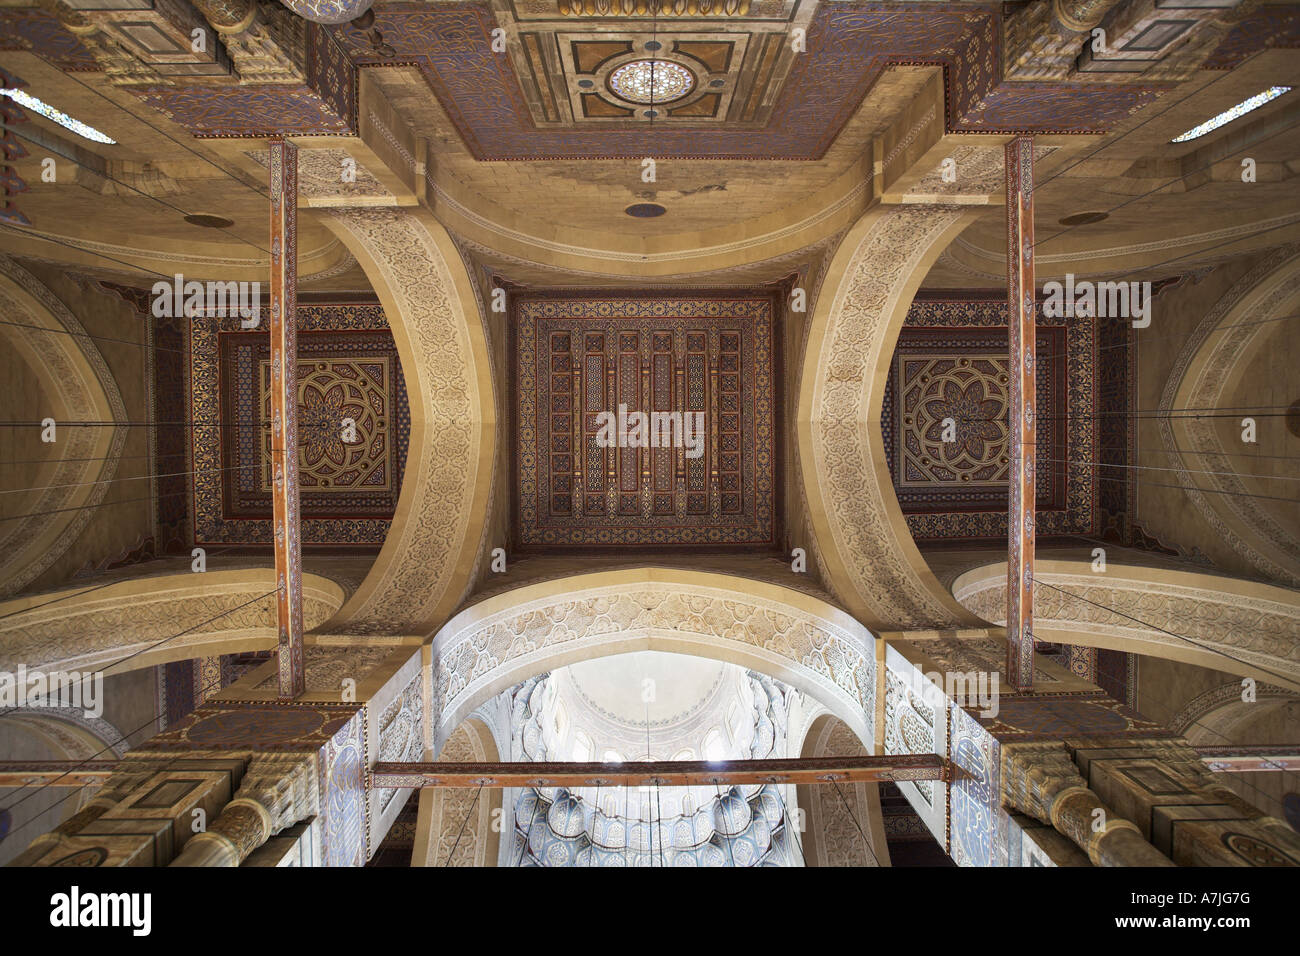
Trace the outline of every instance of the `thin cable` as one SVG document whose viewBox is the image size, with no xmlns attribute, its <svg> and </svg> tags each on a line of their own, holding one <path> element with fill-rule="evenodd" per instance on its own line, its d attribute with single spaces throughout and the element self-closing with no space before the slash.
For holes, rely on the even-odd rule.
<svg viewBox="0 0 1300 956">
<path fill-rule="evenodd" d="M 166 351 L 184 354 L 185 350 L 162 346 L 158 346 L 151 343 L 103 336 L 60 328 L 49 328 L 37 325 L 0 320 L 0 324 L 15 327 L 96 340 L 131 345 L 142 348 L 152 348 L 159 351 Z"/>
<path fill-rule="evenodd" d="M 125 656 L 100 668 L 100 672 L 110 669 L 150 650 L 154 649 L 195 629 L 279 592 L 279 587 L 274 590 L 222 612 L 185 630 Z M 33 790 L 28 795 L 0 809 L 10 810 L 87 763 L 112 747 L 107 747 L 86 758 L 55 778 L 37 786 L 29 785 L 16 789 L 15 794 L 26 790 Z M 162 714 L 158 714 L 127 736 L 132 735 L 157 720 Z M 0 718 L 20 708 L 15 707 L 0 713 Z"/>
<path fill-rule="evenodd" d="M 443 866 L 445 867 L 450 866 L 456 850 L 463 835 L 469 819 L 477 805 L 478 800 L 484 784 L 482 780 L 475 792 L 474 798 L 465 816 L 459 833 L 450 851 L 447 859 Z"/>
<path fill-rule="evenodd" d="M 114 579 L 95 586 L 82 589 L 75 586 L 66 590 L 64 594 L 50 601 L 6 613 L 0 615 L 0 620 L 29 613 L 74 597 L 79 597 L 89 593 L 121 583 L 127 580 L 136 580 L 133 578 Z M 216 557 L 240 546 L 233 545 L 215 552 L 206 557 Z M 159 560 L 166 556 L 159 556 L 153 560 Z M 29 597 L 34 595 L 23 595 Z"/>
<path fill-rule="evenodd" d="M 1282 674 L 1261 665 L 1240 659 L 1219 648 L 1176 633 L 1159 626 L 1132 616 L 1120 610 L 1103 605 L 1052 584 L 1036 576 L 1032 580 L 1035 585 L 1040 584 L 1073 598 L 1134 622 L 1144 627 L 1155 630 L 1248 668 L 1268 674 L 1284 682 L 1296 683 L 1296 677 Z"/>
<path fill-rule="evenodd" d="M 1148 470 L 1172 472 L 1184 472 L 1190 474 L 1266 480 L 1300 481 L 1300 476 L 1268 475 L 1259 475 L 1192 469 L 1182 469 L 1158 466 L 1111 463 L 1094 460 L 1076 459 L 1063 459 L 1036 457 L 1036 461 L 1094 466 L 1102 468 L 1119 468 L 1131 470 Z"/>
<path fill-rule="evenodd" d="M 868 839 L 851 807 L 848 803 L 838 782 L 833 779 L 829 782 L 833 784 L 845 808 L 862 838 L 867 851 L 871 856 L 878 869 L 881 865 L 872 848 L 870 840 Z"/>
<path fill-rule="evenodd" d="M 541 797 L 537 789 L 529 787 L 529 790 L 533 793 L 534 801 L 534 805 L 527 830 L 524 835 L 524 840 L 520 850 L 519 858 L 515 865 L 522 866 L 524 857 L 529 849 L 529 843 L 531 834 L 531 830 L 541 803 Z"/>
<path fill-rule="evenodd" d="M 724 803 L 718 781 L 715 778 L 715 791 L 717 795 L 718 805 L 722 811 L 729 830 L 731 826 L 729 816 Z M 729 834 L 723 838 L 726 846 L 731 863 L 732 868 L 736 867 L 733 851 Z"/>
<path fill-rule="evenodd" d="M 262 463 L 251 463 L 245 465 L 203 469 L 181 472 L 120 477 L 82 482 L 74 482 L 19 489 L 0 490 L 0 495 L 16 494 L 60 488 L 82 487 L 119 482 L 193 476 L 203 474 L 209 474 L 254 468 L 261 469 Z"/>
<path fill-rule="evenodd" d="M 76 166 L 85 169 L 93 175 L 108 180 L 133 191 L 146 198 L 153 199 L 165 207 L 185 217 L 191 213 L 167 201 L 161 197 L 150 194 L 129 183 L 118 179 L 100 170 L 92 169 L 72 156 L 52 148 L 47 144 L 34 138 L 25 136 L 21 131 L 10 128 L 15 136 L 32 143 L 40 149 L 60 157 Z M 222 232 L 263 252 L 270 256 L 269 251 L 250 240 L 230 231 L 230 227 L 223 227 Z"/>
<path fill-rule="evenodd" d="M 592 865 L 592 861 L 596 844 L 597 817 L 600 813 L 600 780 L 597 781 L 592 820 L 591 834 L 589 835 L 588 866 Z"/>
<path fill-rule="evenodd" d="M 1300 314 L 1292 314 L 1273 318 L 1246 322 L 1234 323 L 1209 330 L 1207 336 L 1237 328 L 1254 326 L 1289 320 L 1300 319 Z M 1107 346 L 1097 346 L 1095 351 L 1100 352 L 1123 348 L 1123 349 L 1136 348 L 1139 340 L 1127 341 Z M 1070 352 L 1047 353 L 1046 355 L 1037 354 L 1036 358 L 1039 364 L 1061 357 L 1069 357 Z M 1147 343 L 1166 339 L 1170 336 L 1154 335 L 1145 329 L 1139 329 L 1144 334 L 1140 341 Z M 973 328 L 994 330 L 1005 328 L 1004 326 L 977 326 Z M 1043 328 L 1059 328 L 1054 325 L 1044 325 Z M 1184 333 L 1179 337 L 1184 340 L 1188 337 Z M 1056 321 L 1056 318 L 1048 319 L 1044 321 Z M 1083 316 L 1082 318 L 1096 318 L 1091 316 Z M 1075 318 L 1071 316 L 1063 318 Z"/>
<path fill-rule="evenodd" d="M 79 246 L 56 236 L 46 235 L 35 235 L 21 227 L 15 226 L 13 230 L 21 234 L 26 233 L 32 241 L 49 242 L 69 248 L 79 253 L 91 255 L 114 262 L 127 268 L 129 274 L 144 273 L 170 281 L 175 278 L 152 269 L 119 259 L 101 252 Z"/>
<path fill-rule="evenodd" d="M 1300 124 L 1293 123 L 1265 136 L 1261 137 L 1243 145 L 1201 167 L 1186 172 L 1144 192 L 1130 197 L 1117 205 L 1107 210 L 1108 215 L 1132 203 L 1182 182 L 1188 177 L 1209 170 L 1215 165 L 1246 150 L 1258 147 L 1290 131 Z M 1086 224 L 1076 224 L 1065 228 L 1033 243 L 1034 249 L 1038 245 L 1067 234 Z"/>
<path fill-rule="evenodd" d="M 791 819 L 788 806 L 781 791 L 781 784 L 776 784 L 772 787 L 776 792 L 782 806 L 783 815 L 787 822 L 787 827 L 793 833 L 795 842 L 798 849 L 803 866 L 807 868 L 807 862 L 800 836 L 798 827 L 795 821 Z"/>
<path fill-rule="evenodd" d="M 1034 191 L 1082 164 L 1103 150 L 1115 145 L 1134 132 L 1147 126 L 1149 122 L 1156 119 L 1195 96 L 1201 94 L 1229 75 L 1229 71 L 1224 71 L 1207 85 L 1191 91 L 1185 96 L 1167 105 L 1165 109 L 1151 116 L 1142 118 L 1127 130 L 1112 139 L 1106 138 L 1091 152 L 1040 181 L 1036 181 Z"/>
<path fill-rule="evenodd" d="M 126 109 L 106 95 L 100 90 L 84 82 L 74 73 L 66 73 L 65 77 L 78 83 L 88 91 L 105 100 L 116 109 L 121 109 L 133 118 L 161 136 L 173 145 L 188 151 L 233 181 L 269 201 L 269 187 L 264 191 L 235 175 L 231 171 L 193 148 L 183 141 L 175 139 L 167 133 L 144 118 Z"/>
<path fill-rule="evenodd" d="M 93 761 L 99 756 L 112 750 L 114 746 L 125 743 L 135 734 L 161 719 L 163 715 L 161 711 L 144 724 L 125 734 L 119 734 L 118 739 L 81 762 L 68 771 L 48 783 L 38 786 L 29 784 L 13 792 L 19 792 L 36 787 L 31 796 L 87 763 Z M 78 795 L 85 787 L 94 785 L 88 784 L 81 787 L 69 788 L 69 792 L 63 797 L 57 800 L 42 812 L 47 812 L 61 805 L 72 797 Z M 176 757 L 159 767 L 155 772 L 162 772 L 168 770 L 180 760 L 187 758 L 188 752 L 181 751 Z M 216 686 L 220 690 L 220 677 L 214 682 L 210 682 L 197 690 L 197 694 Z M 12 807 L 19 805 L 29 798 L 25 797 L 8 806 L 0 809 L 7 811 Z M 19 829 L 31 825 L 40 815 L 20 825 Z"/>
</svg>

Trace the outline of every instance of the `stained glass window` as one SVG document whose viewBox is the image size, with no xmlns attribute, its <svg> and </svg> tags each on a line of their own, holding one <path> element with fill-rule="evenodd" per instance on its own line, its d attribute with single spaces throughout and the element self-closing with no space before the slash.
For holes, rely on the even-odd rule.
<svg viewBox="0 0 1300 956">
<path fill-rule="evenodd" d="M 675 63 L 664 61 L 641 60 L 626 64 L 613 71 L 609 78 L 609 85 L 615 94 L 627 101 L 644 104 L 670 102 L 681 98 L 689 93 L 695 85 L 695 78 L 689 70 Z"/>
<path fill-rule="evenodd" d="M 1285 86 L 1275 86 L 1251 97 L 1173 139 L 1172 143 L 1182 143 L 1201 137 L 1289 92 L 1293 88 Z"/>
<path fill-rule="evenodd" d="M 0 89 L 0 95 L 8 96 L 24 108 L 29 109 L 89 140 L 105 144 L 116 144 L 116 141 L 99 131 L 19 89 Z"/>
</svg>

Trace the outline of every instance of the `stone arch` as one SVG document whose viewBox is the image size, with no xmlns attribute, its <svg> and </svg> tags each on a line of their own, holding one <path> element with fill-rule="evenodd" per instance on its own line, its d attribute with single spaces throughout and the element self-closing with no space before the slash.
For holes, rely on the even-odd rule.
<svg viewBox="0 0 1300 956">
<path fill-rule="evenodd" d="M 127 412 L 116 383 L 102 355 L 73 313 L 37 278 L 8 257 L 0 256 L 0 307 L 16 324 L 0 326 L 0 335 L 40 381 L 51 404 L 46 415 L 59 423 L 82 421 L 127 421 Z M 77 428 L 64 426 L 57 431 L 54 446 L 60 454 L 51 467 L 41 466 L 38 484 L 44 487 L 23 502 L 27 516 L 0 524 L 0 596 L 16 593 L 40 575 L 65 553 L 94 515 L 94 507 L 106 497 L 126 439 L 126 428 Z"/>
<path fill-rule="evenodd" d="M 1290 589 L 1208 573 L 1108 564 L 1105 573 L 1093 573 L 1089 560 L 1039 560 L 1035 572 L 1034 604 L 1036 637 L 1044 641 L 1100 647 L 1171 659 L 1278 684 L 1300 687 L 1300 646 L 1295 639 L 1300 630 L 1300 594 Z M 953 595 L 969 610 L 999 624 L 1005 623 L 1007 562 L 996 562 L 965 572 L 953 582 Z M 1162 631 L 1138 621 L 1158 624 Z"/>
<path fill-rule="evenodd" d="M 30 670 L 57 671 L 105 669 L 106 674 L 125 672 L 176 660 L 273 648 L 277 639 L 274 569 L 255 568 L 130 578 L 105 586 L 74 589 L 56 601 L 44 594 L 14 599 L 0 604 L 0 669 L 13 671 L 22 663 Z M 328 619 L 343 603 L 344 589 L 329 579 L 311 573 L 303 575 L 304 627 L 310 628 Z"/>
<path fill-rule="evenodd" d="M 799 784 L 797 788 L 798 804 L 804 814 L 803 855 L 806 866 L 890 866 L 877 784 L 857 783 L 841 786 L 837 792 L 835 786 Z M 868 746 L 855 736 L 851 728 L 832 714 L 822 714 L 812 721 L 799 756 L 812 758 L 827 755 L 861 755 L 869 753 Z M 870 842 L 870 849 L 864 842 L 863 833 Z"/>
<path fill-rule="evenodd" d="M 122 757 L 126 750 L 125 740 L 115 726 L 101 718 L 88 718 L 78 709 L 57 707 L 18 707 L 0 711 L 0 750 L 9 760 L 62 761 L 110 760 Z M 76 788 L 30 786 L 0 789 L 0 805 L 6 809 L 7 825 L 0 834 L 0 866 L 23 851 L 33 837 L 46 832 L 75 815 L 97 792 L 97 786 L 88 785 Z"/>
<path fill-rule="evenodd" d="M 400 496 L 388 538 L 368 575 L 327 629 L 354 634 L 427 633 L 441 624 L 466 595 L 481 554 L 488 526 L 496 421 L 491 363 L 481 316 L 471 279 L 446 230 L 425 210 L 380 207 L 317 210 L 322 222 L 344 243 L 366 273 L 387 314 L 403 368 L 410 405 L 409 453 Z"/>
<path fill-rule="evenodd" d="M 726 660 L 775 677 L 808 694 L 842 719 L 860 739 L 873 742 L 877 693 L 876 639 L 850 615 L 819 598 L 784 587 L 728 574 L 682 569 L 643 567 L 585 574 L 519 587 L 492 596 L 454 616 L 433 638 L 430 664 L 432 740 L 436 751 L 468 715 L 495 695 L 532 676 L 583 660 L 640 650 L 657 650 Z"/>
<path fill-rule="evenodd" d="M 426 788 L 418 794 L 419 806 L 412 866 L 496 866 L 504 823 L 501 811 L 504 791 L 499 788 L 485 788 L 480 792 L 466 788 Z M 445 743 L 438 759 L 444 762 L 494 762 L 500 759 L 496 743 L 490 730 L 478 717 L 471 717 L 459 725 Z"/>
<path fill-rule="evenodd" d="M 1221 738 L 1231 739 L 1230 728 L 1249 712 L 1254 712 L 1261 704 L 1270 708 L 1300 700 L 1296 692 L 1260 681 L 1255 688 L 1255 701 L 1249 704 L 1243 701 L 1243 681 L 1229 681 L 1202 693 L 1186 703 L 1168 722 L 1169 728 L 1191 740 L 1197 724 Z"/>
<path fill-rule="evenodd" d="M 889 477 L 880 425 L 885 383 L 898 335 L 915 292 L 939 253 L 972 221 L 974 214 L 959 207 L 907 205 L 874 208 L 848 232 L 832 260 L 811 321 L 800 384 L 797 415 L 798 446 L 808 510 L 816 541 L 817 556 L 832 589 L 854 615 L 873 628 L 886 630 L 961 626 L 977 621 L 951 598 L 927 566 L 908 529 Z"/>
<path fill-rule="evenodd" d="M 1167 457 L 1177 474 L 1172 478 L 1223 540 L 1264 575 L 1300 587 L 1300 538 L 1261 502 L 1253 497 L 1236 473 L 1241 469 L 1225 451 L 1218 430 L 1224 422 L 1208 416 L 1172 415 L 1171 409 L 1224 408 L 1224 396 L 1241 380 L 1251 362 L 1275 330 L 1268 323 L 1294 314 L 1300 302 L 1300 243 L 1275 249 L 1245 275 L 1211 308 L 1187 340 L 1174 363 L 1161 396 L 1157 424 Z"/>
</svg>

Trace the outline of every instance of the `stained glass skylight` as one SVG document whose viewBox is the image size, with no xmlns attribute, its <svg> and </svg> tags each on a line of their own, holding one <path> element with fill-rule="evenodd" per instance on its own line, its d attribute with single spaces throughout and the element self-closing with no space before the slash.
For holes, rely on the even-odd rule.
<svg viewBox="0 0 1300 956">
<path fill-rule="evenodd" d="M 6 95 L 23 107 L 31 110 L 89 140 L 100 143 L 114 145 L 116 141 L 94 128 L 74 118 L 39 99 L 17 88 L 0 88 L 0 95 Z"/>
<path fill-rule="evenodd" d="M 671 102 L 687 95 L 695 86 L 695 78 L 691 72 L 678 64 L 666 61 L 639 60 L 619 67 L 609 76 L 609 86 L 615 94 L 627 101 L 642 104 Z"/>
<path fill-rule="evenodd" d="M 1182 143 L 1201 137 L 1289 92 L 1293 88 L 1286 86 L 1275 86 L 1251 97 L 1171 140 L 1172 143 Z"/>
</svg>

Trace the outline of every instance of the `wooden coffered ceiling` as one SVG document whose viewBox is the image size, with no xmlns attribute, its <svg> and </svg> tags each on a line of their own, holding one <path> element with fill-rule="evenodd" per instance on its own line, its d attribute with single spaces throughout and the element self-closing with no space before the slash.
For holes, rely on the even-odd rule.
<svg viewBox="0 0 1300 956">
<path fill-rule="evenodd" d="M 581 5 L 498 0 L 492 6 L 512 42 L 506 45 L 533 123 L 542 128 L 591 127 L 653 123 L 696 126 L 722 124 L 742 128 L 766 127 L 797 55 L 790 40 L 792 29 L 807 26 L 817 5 L 789 0 L 764 0 L 746 4 L 747 14 L 713 20 L 686 12 L 699 6 L 682 4 L 683 16 L 639 16 L 647 5 L 630 0 L 626 5 L 634 16 L 590 18 L 581 12 L 565 16 L 559 9 L 582 10 Z M 619 97 L 610 87 L 609 75 L 625 64 L 650 58 L 676 64 L 689 71 L 695 81 L 689 95 L 651 110 Z"/>
</svg>

